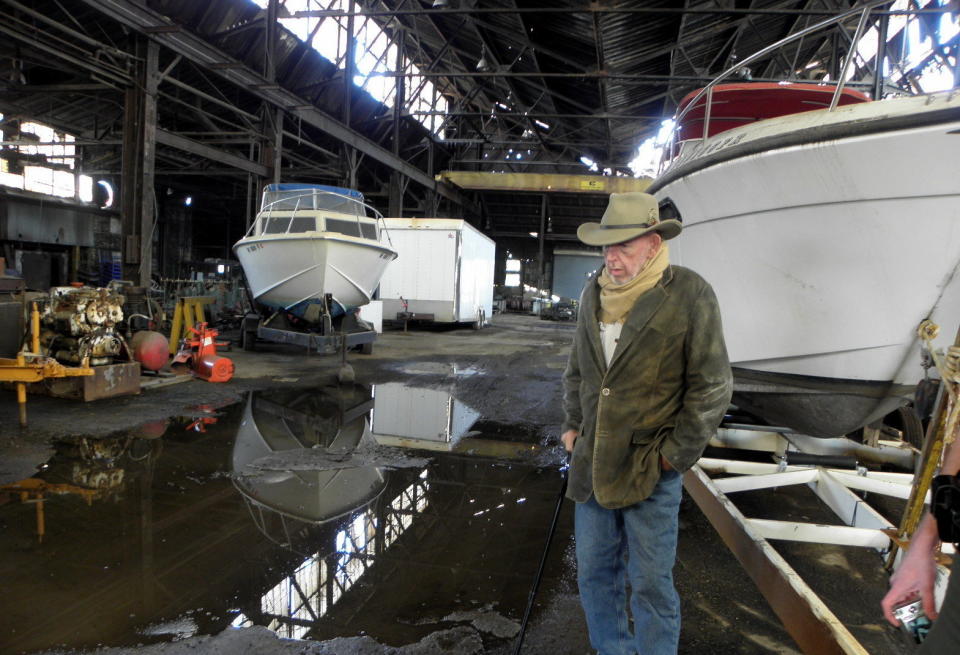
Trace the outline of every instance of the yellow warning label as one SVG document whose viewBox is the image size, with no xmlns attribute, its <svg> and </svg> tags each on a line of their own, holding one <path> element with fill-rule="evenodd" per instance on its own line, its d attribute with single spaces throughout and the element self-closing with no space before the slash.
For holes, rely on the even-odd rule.
<svg viewBox="0 0 960 655">
<path fill-rule="evenodd" d="M 580 189 L 585 190 L 596 190 L 600 191 L 604 190 L 605 186 L 605 181 L 601 179 L 592 179 L 588 180 L 580 180 Z"/>
</svg>

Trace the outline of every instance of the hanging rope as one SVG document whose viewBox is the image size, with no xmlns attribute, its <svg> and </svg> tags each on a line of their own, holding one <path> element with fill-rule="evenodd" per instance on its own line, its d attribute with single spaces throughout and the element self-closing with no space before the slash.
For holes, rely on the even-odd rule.
<svg viewBox="0 0 960 655">
<path fill-rule="evenodd" d="M 956 439 L 958 422 L 960 418 L 960 403 L 958 403 L 958 388 L 960 388 L 960 346 L 954 345 L 947 348 L 946 354 L 934 348 L 933 341 L 939 334 L 939 326 L 929 320 L 924 320 L 917 329 L 917 334 L 924 344 L 940 374 L 942 382 L 948 395 L 948 401 L 944 434 L 944 445 L 948 445 Z"/>
</svg>

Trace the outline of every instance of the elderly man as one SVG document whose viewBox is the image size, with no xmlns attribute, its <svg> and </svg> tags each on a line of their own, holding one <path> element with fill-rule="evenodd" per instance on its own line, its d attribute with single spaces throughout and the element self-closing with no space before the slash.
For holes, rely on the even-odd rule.
<svg viewBox="0 0 960 655">
<path fill-rule="evenodd" d="M 581 224 L 577 237 L 588 245 L 604 247 L 604 267 L 588 281 L 583 291 L 574 342 L 564 377 L 564 446 L 572 453 L 567 496 L 575 502 L 575 532 L 579 589 L 592 644 L 600 655 L 659 655 L 676 652 L 680 625 L 679 599 L 673 581 L 682 472 L 693 466 L 718 426 L 731 398 L 732 376 L 722 334 L 719 307 L 711 287 L 692 270 L 670 264 L 666 241 L 681 233 L 678 220 L 660 220 L 657 199 L 646 193 L 612 194 L 600 223 Z M 633 631 L 628 624 L 626 587 L 629 581 Z"/>
</svg>

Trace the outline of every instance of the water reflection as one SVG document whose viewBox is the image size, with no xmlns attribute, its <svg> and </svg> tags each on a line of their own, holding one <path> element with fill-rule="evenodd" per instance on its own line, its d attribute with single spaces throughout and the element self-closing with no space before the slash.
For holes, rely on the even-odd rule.
<svg viewBox="0 0 960 655">
<path fill-rule="evenodd" d="M 403 362 L 393 366 L 399 371 L 408 375 L 421 376 L 441 376 L 446 378 L 455 377 L 466 377 L 483 374 L 482 370 L 474 366 L 464 366 L 456 363 L 430 362 Z"/>
<path fill-rule="evenodd" d="M 400 383 L 373 385 L 375 404 L 372 415 L 372 430 L 377 443 L 386 446 L 443 452 L 459 453 L 559 466 L 559 461 L 544 449 L 540 425 L 513 423 L 508 424 L 483 419 L 478 411 L 443 389 L 416 387 Z"/>
<path fill-rule="evenodd" d="M 413 481 L 384 502 L 375 502 L 386 487 L 388 476 L 383 467 L 359 466 L 326 470 L 300 470 L 259 472 L 250 465 L 268 454 L 307 448 L 318 449 L 334 458 L 347 457 L 355 451 L 378 445 L 371 435 L 368 416 L 374 405 L 370 390 L 360 385 L 331 389 L 322 395 L 305 391 L 253 393 L 248 400 L 234 446 L 233 465 L 235 484 L 250 504 L 251 515 L 258 528 L 272 541 L 296 550 L 300 544 L 295 536 L 304 534 L 307 524 L 320 525 L 350 513 L 333 528 L 301 541 L 322 546 L 297 562 L 292 572 L 262 594 L 258 608 L 250 615 L 241 611 L 232 622 L 233 626 L 264 624 L 284 638 L 304 638 L 312 628 L 370 568 L 377 557 L 390 547 L 412 523 L 414 515 L 427 509 L 429 485 L 426 467 L 419 471 Z"/>
<path fill-rule="evenodd" d="M 239 405 L 172 419 L 144 433 L 163 437 L 104 440 L 64 447 L 37 477 L 49 484 L 71 484 L 96 496 L 89 507 L 80 495 L 46 496 L 47 534 L 42 544 L 35 539 L 34 506 L 15 502 L 0 506 L 0 574 L 7 593 L 0 597 L 0 651 L 19 652 L 53 647 L 122 646 L 173 638 L 165 626 L 189 616 L 199 634 L 214 634 L 232 625 L 266 625 L 285 637 L 323 639 L 365 633 L 386 644 L 415 643 L 461 612 L 484 607 L 515 619 L 522 611 L 560 483 L 555 471 L 501 456 L 491 444 L 513 449 L 528 446 L 529 435 L 476 436 L 477 413 L 444 394 L 379 385 L 375 388 L 356 386 L 254 393 Z M 286 455 L 310 465 L 319 454 L 350 464 L 333 468 L 298 466 L 257 470 L 253 462 Z M 368 461 L 353 455 L 365 446 L 379 449 L 378 462 L 408 460 L 397 467 L 351 465 Z M 387 445 L 389 439 L 405 439 L 414 450 Z M 426 456 L 420 467 L 409 467 L 417 454 Z"/>
<path fill-rule="evenodd" d="M 160 442 L 153 435 L 157 433 L 153 424 L 143 431 L 150 438 L 141 438 L 139 429 L 118 437 L 102 439 L 80 438 L 58 442 L 55 447 L 56 455 L 41 467 L 36 475 L 11 483 L 0 485 L 0 504 L 16 501 L 34 506 L 37 542 L 42 543 L 47 531 L 46 503 L 54 496 L 69 496 L 81 498 L 89 507 L 94 501 L 115 500 L 122 495 L 127 482 L 126 469 L 130 464 L 149 465 L 160 449 Z M 49 518 L 57 521 L 56 513 Z"/>
<path fill-rule="evenodd" d="M 248 465 L 267 455 L 291 450 L 316 449 L 334 459 L 346 457 L 359 448 L 376 444 L 370 432 L 367 416 L 373 404 L 368 388 L 350 386 L 330 389 L 325 395 L 305 390 L 251 393 L 246 404 L 232 452 L 232 469 L 235 475 L 234 483 L 251 505 L 251 512 L 261 530 L 274 539 L 265 529 L 264 511 L 272 511 L 286 517 L 307 522 L 320 523 L 340 516 L 372 501 L 383 491 L 386 481 L 383 468 L 362 466 L 324 470 L 251 472 Z M 286 545 L 290 541 L 283 535 L 279 543 Z"/>
<path fill-rule="evenodd" d="M 378 444 L 434 450 L 450 450 L 465 436 L 479 417 L 479 413 L 464 403 L 456 399 L 447 391 L 427 388 L 413 387 L 398 383 L 388 383 L 374 386 L 376 403 L 373 415 L 373 428 Z"/>
</svg>

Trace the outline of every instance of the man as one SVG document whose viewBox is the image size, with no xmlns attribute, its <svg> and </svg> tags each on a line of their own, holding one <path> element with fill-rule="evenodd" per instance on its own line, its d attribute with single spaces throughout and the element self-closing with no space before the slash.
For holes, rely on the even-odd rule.
<svg viewBox="0 0 960 655">
<path fill-rule="evenodd" d="M 694 465 L 724 414 L 732 393 L 732 376 L 723 339 L 718 303 L 710 286 L 690 269 L 670 265 L 666 241 L 681 233 L 678 220 L 660 220 L 657 200 L 647 193 L 612 194 L 600 223 L 587 223 L 578 228 L 578 238 L 588 245 L 604 247 L 604 267 L 588 281 L 583 291 L 574 342 L 564 377 L 564 446 L 572 453 L 567 496 L 575 502 L 575 535 L 580 593 L 592 645 L 600 655 L 660 655 L 676 652 L 679 633 L 679 600 L 673 581 L 682 472 Z M 633 632 L 628 625 L 626 584 L 629 580 Z"/>
<path fill-rule="evenodd" d="M 893 609 L 917 599 L 921 600 L 924 613 L 935 622 L 918 652 L 922 655 L 954 655 L 960 648 L 960 575 L 960 567 L 954 563 L 941 609 L 938 616 L 934 599 L 934 585 L 936 574 L 935 552 L 940 543 L 937 523 L 932 515 L 927 512 L 911 539 L 910 544 L 898 569 L 891 579 L 891 587 L 881 603 L 885 618 L 896 627 L 900 622 L 894 617 Z M 946 447 L 940 474 L 956 476 L 960 474 L 960 440 L 955 440 Z M 960 514 L 960 507 L 952 507 L 953 511 Z"/>
</svg>

